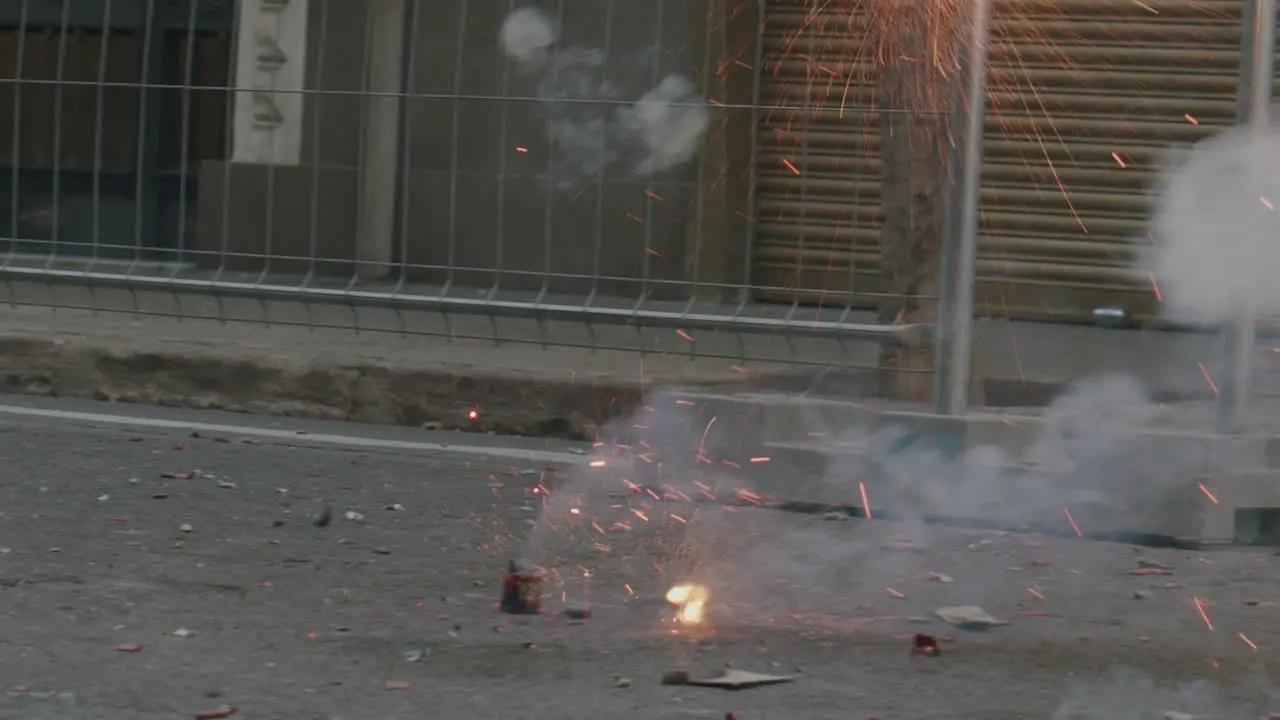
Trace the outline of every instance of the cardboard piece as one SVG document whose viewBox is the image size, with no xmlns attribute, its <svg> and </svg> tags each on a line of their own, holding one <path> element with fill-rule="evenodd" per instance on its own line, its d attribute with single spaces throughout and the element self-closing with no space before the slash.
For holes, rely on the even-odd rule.
<svg viewBox="0 0 1280 720">
<path fill-rule="evenodd" d="M 745 689 L 769 685 L 793 682 L 796 678 L 792 676 L 780 676 L 755 673 L 733 669 L 727 669 L 720 677 L 701 679 L 688 679 L 686 684 L 694 686 L 711 687 L 734 690 Z"/>
</svg>

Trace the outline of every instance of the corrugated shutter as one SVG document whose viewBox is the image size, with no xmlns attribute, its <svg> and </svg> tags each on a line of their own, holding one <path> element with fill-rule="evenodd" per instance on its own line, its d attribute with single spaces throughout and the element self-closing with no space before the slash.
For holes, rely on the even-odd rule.
<svg viewBox="0 0 1280 720">
<path fill-rule="evenodd" d="M 1151 186 L 1168 147 L 1191 143 L 1234 121 L 1243 0 L 997 0 L 992 41 L 982 200 L 982 234 L 978 294 L 979 311 L 998 316 L 1050 319 L 1083 319 L 1099 306 L 1123 307 L 1136 317 L 1151 316 L 1158 302 L 1151 284 L 1134 279 L 1130 267 L 1136 245 L 1148 242 L 1146 222 Z M 763 300 L 846 302 L 832 294 L 875 292 L 879 284 L 876 243 L 879 221 L 877 140 L 868 62 L 863 59 L 865 23 L 850 15 L 867 0 L 820 3 L 810 0 L 770 0 L 763 35 L 766 62 L 761 73 L 761 103 L 810 107 L 807 111 L 762 110 L 757 177 L 755 280 Z"/>
</svg>

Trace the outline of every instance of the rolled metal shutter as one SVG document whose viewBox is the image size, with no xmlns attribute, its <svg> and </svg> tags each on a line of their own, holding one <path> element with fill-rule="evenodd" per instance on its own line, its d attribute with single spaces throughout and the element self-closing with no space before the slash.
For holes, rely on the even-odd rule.
<svg viewBox="0 0 1280 720">
<path fill-rule="evenodd" d="M 1157 288 L 1132 272 L 1134 252 L 1145 242 L 1152 186 L 1168 149 L 1193 143 L 1235 120 L 1243 0 L 997 0 L 991 43 L 977 300 L 979 313 L 1030 319 L 1085 319 L 1098 307 L 1120 307 L 1139 319 L 1156 313 Z M 844 303 L 848 293 L 874 293 L 878 286 L 879 170 L 870 63 L 862 58 L 866 24 L 849 9 L 867 2 L 816 3 L 811 0 L 769 0 L 763 34 L 762 103 L 807 109 L 762 111 L 757 160 L 755 271 L 760 300 Z M 854 304 L 871 306 L 871 297 Z"/>
</svg>

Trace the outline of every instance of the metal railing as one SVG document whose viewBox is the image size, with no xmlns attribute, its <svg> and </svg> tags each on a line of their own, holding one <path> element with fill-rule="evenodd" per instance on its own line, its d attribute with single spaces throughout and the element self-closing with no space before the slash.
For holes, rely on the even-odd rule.
<svg viewBox="0 0 1280 720">
<path fill-rule="evenodd" d="M 865 348 L 896 343 L 936 354 L 935 406 L 942 412 L 963 413 L 968 385 L 980 198 L 985 52 L 992 0 L 976 0 L 962 24 L 957 136 L 970 138 L 953 157 L 938 290 L 886 286 L 870 235 L 879 227 L 875 210 L 840 201 L 847 186 L 878 193 L 874 173 L 878 119 L 899 110 L 881 107 L 867 76 L 825 66 L 821 57 L 777 56 L 767 37 L 823 48 L 815 22 L 787 31 L 785 18 L 820 12 L 804 2 L 601 3 L 589 13 L 565 13 L 563 3 L 384 0 L 201 1 L 111 0 L 90 4 L 25 0 L 0 11 L 0 133 L 10 140 L 0 155 L 0 267 L 8 303 L 186 317 L 345 326 L 412 334 L 458 336 L 450 317 L 490 318 L 497 341 L 570 344 L 549 327 L 585 326 L 587 348 L 623 347 L 594 326 L 680 333 L 690 355 L 752 358 L 743 337 L 818 338 L 861 345 L 860 352 L 813 353 L 791 346 L 786 363 L 876 369 Z M 350 323 L 334 323 L 325 313 L 281 321 L 273 302 L 350 308 Z M 794 180 L 767 176 L 758 158 L 777 149 Z M 788 72 L 801 72 L 784 98 L 771 95 L 766 80 Z M 398 323 L 364 327 L 358 309 L 391 311 Z M 229 298 L 259 303 L 259 317 L 227 312 Z M 532 330 L 500 331 L 498 319 L 530 323 Z M 886 314 L 889 297 L 921 310 Z M 840 133 L 864 139 L 860 148 L 837 147 Z M 934 372 L 932 361 L 901 372 Z M 733 340 L 706 343 L 695 331 Z"/>
</svg>

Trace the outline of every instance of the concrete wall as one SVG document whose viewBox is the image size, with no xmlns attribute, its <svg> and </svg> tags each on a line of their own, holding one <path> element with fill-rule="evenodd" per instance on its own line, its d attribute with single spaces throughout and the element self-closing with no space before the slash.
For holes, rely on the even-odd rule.
<svg viewBox="0 0 1280 720">
<path fill-rule="evenodd" d="M 512 4 L 507 0 L 407 0 L 412 4 L 406 46 L 412 49 L 406 66 L 403 138 L 402 207 L 395 255 L 413 265 L 476 268 L 453 276 L 455 283 L 488 287 L 499 270 L 638 278 L 675 281 L 741 279 L 746 221 L 727 197 L 745 198 L 751 113 L 713 111 L 712 130 L 700 159 L 650 180 L 616 169 L 567 189 L 555 189 L 548 176 L 547 104 L 527 100 L 537 94 L 537 80 L 509 69 L 498 41 L 499 29 Z M 307 49 L 307 83 L 301 163 L 291 167 L 206 162 L 201 172 L 198 244 L 207 265 L 260 270 L 263 255 L 326 259 L 313 269 L 336 276 L 351 273 L 358 243 L 366 61 L 369 20 L 365 4 L 339 0 L 311 0 Z M 542 0 L 549 13 L 562 7 L 562 45 L 607 49 L 606 72 L 622 79 L 622 91 L 635 98 L 653 86 L 653 78 L 676 72 L 690 75 L 715 102 L 750 103 L 749 72 L 715 72 L 734 31 L 749 38 L 737 51 L 749 50 L 757 18 L 739 11 L 731 23 L 711 21 L 707 10 L 724 4 L 665 0 Z M 614 281 L 599 289 L 632 298 L 640 291 L 637 282 Z M 541 277 L 504 276 L 503 287 L 540 287 Z M 272 270 L 303 273 L 312 267 L 305 261 L 274 261 Z M 415 269 L 411 281 L 442 282 L 442 270 Z M 586 291 L 587 281 L 561 279 L 554 291 Z M 615 110 L 603 105 L 573 109 L 602 115 Z"/>
</svg>

